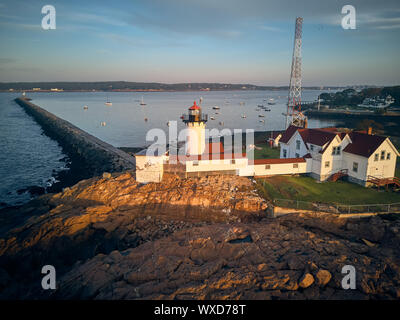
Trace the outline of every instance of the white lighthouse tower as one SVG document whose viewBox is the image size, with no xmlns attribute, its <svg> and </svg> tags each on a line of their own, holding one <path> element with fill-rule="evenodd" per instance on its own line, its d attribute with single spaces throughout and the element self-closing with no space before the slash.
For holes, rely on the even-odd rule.
<svg viewBox="0 0 400 320">
<path fill-rule="evenodd" d="M 189 109 L 188 115 L 184 115 L 181 117 L 183 121 L 186 125 L 188 131 L 186 143 L 186 154 L 191 155 L 200 155 L 204 153 L 205 149 L 205 128 L 207 120 L 207 114 L 202 114 L 201 107 L 196 104 L 195 100 L 194 103 Z"/>
</svg>

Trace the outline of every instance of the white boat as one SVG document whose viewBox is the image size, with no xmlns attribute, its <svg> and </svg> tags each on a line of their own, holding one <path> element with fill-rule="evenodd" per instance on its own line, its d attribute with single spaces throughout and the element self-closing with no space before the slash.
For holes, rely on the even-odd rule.
<svg viewBox="0 0 400 320">
<path fill-rule="evenodd" d="M 215 118 L 211 116 L 210 119 L 211 120 L 215 120 Z"/>
<path fill-rule="evenodd" d="M 259 122 L 264 123 L 265 123 L 265 120 L 261 119 L 260 118 Z"/>
<path fill-rule="evenodd" d="M 260 114 L 259 113 L 258 117 L 266 117 L 264 115 Z"/>
<path fill-rule="evenodd" d="M 241 115 L 242 118 L 245 118 L 248 117 L 244 114 Z"/>
<path fill-rule="evenodd" d="M 87 110 L 88 108 L 88 106 L 86 105 L 82 107 L 84 108 L 82 109 Z"/>
<path fill-rule="evenodd" d="M 104 105 L 111 106 L 112 106 L 112 102 L 108 101 L 104 103 L 106 104 Z"/>
<path fill-rule="evenodd" d="M 99 124 L 104 127 L 105 125 L 106 127 L 106 121 L 105 123 L 104 121 Z"/>
<path fill-rule="evenodd" d="M 219 110 L 221 108 L 218 106 L 214 106 L 213 109 L 215 110 Z"/>
<path fill-rule="evenodd" d="M 140 105 L 142 105 L 143 106 L 147 104 L 145 102 L 144 104 L 143 95 L 140 103 Z"/>
</svg>

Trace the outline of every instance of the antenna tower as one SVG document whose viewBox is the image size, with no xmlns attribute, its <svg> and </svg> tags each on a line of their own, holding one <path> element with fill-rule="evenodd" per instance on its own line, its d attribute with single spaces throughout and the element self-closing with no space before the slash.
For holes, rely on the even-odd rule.
<svg viewBox="0 0 400 320">
<path fill-rule="evenodd" d="M 302 113 L 301 108 L 301 60 L 302 32 L 302 26 L 303 18 L 297 17 L 296 19 L 294 44 L 292 60 L 291 72 L 289 90 L 287 107 L 286 120 L 286 129 L 291 125 L 301 127 L 307 127 L 307 117 Z"/>
</svg>

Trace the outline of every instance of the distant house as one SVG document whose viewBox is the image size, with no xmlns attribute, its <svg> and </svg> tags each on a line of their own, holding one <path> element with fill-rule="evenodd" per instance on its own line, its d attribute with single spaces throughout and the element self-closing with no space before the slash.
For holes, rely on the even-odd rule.
<svg viewBox="0 0 400 320">
<path fill-rule="evenodd" d="M 282 136 L 282 134 L 278 132 L 273 132 L 275 133 L 272 133 L 271 137 L 269 137 L 267 141 L 270 146 L 275 147 L 279 147 L 279 141 Z"/>
<path fill-rule="evenodd" d="M 335 128 L 308 129 L 290 126 L 281 137 L 280 142 L 280 158 L 305 158 L 307 161 L 307 173 L 319 181 L 324 181 L 328 179 L 338 172 L 345 172 L 348 177 L 349 181 L 353 182 L 366 186 L 371 177 L 380 179 L 387 178 L 393 178 L 395 174 L 396 159 L 399 153 L 388 137 L 373 135 L 370 129 L 368 133 L 360 132 L 340 132 Z"/>
</svg>

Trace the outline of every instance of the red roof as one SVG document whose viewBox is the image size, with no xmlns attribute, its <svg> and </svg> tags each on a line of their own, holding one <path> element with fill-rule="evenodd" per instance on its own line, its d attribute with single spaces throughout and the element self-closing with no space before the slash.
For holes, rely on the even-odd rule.
<svg viewBox="0 0 400 320">
<path fill-rule="evenodd" d="M 280 137 L 280 142 L 287 143 L 288 143 L 291 138 L 295 133 L 298 129 L 302 129 L 302 128 L 291 125 L 290 125 L 282 135 L 281 139 Z"/>
<path fill-rule="evenodd" d="M 338 133 L 336 128 L 328 128 L 310 129 L 297 127 L 291 125 L 283 134 L 279 142 L 288 143 L 292 136 L 293 136 L 297 130 L 301 136 L 304 143 L 308 143 L 320 146 L 322 146 L 329 142 L 333 140 Z"/>
<path fill-rule="evenodd" d="M 294 163 L 302 163 L 307 161 L 303 158 L 278 158 L 276 159 L 255 159 L 254 161 L 254 165 L 269 164 L 275 164 Z"/>
<path fill-rule="evenodd" d="M 364 133 L 358 132 L 352 132 L 349 134 L 352 142 L 346 146 L 343 150 L 345 152 L 369 158 L 374 152 L 387 138 L 383 136 L 373 135 L 369 135 Z"/>
<path fill-rule="evenodd" d="M 195 100 L 193 106 L 190 107 L 189 110 L 200 110 L 200 108 L 196 103 L 196 102 Z"/>
<path fill-rule="evenodd" d="M 170 156 L 170 161 L 173 160 L 178 160 L 182 163 L 186 162 L 186 161 L 207 160 L 214 160 L 235 159 L 241 159 L 246 158 L 246 153 L 226 153 L 228 154 L 222 153 L 214 153 L 212 154 L 192 155 L 188 155 Z"/>
<path fill-rule="evenodd" d="M 332 130 L 320 129 L 299 129 L 299 132 L 304 142 L 307 143 L 322 146 L 329 142 L 330 142 L 337 136 L 336 132 L 332 132 Z"/>
</svg>

